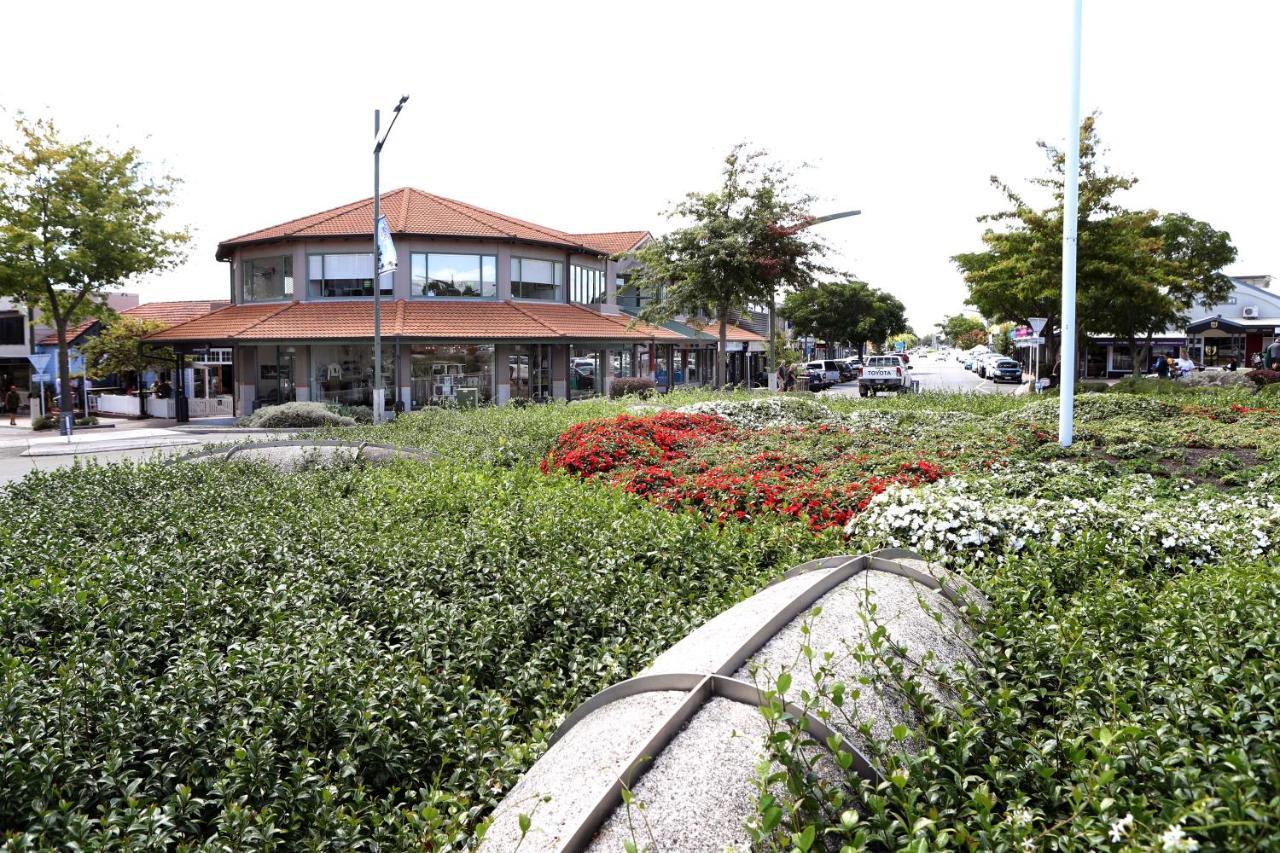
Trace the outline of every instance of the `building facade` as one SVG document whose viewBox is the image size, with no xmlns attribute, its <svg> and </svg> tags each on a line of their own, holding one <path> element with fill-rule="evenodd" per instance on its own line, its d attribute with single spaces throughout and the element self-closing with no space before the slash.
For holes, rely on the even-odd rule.
<svg viewBox="0 0 1280 853">
<path fill-rule="evenodd" d="M 649 237 L 643 231 L 571 234 L 407 187 L 385 193 L 380 200 L 398 255 L 397 269 L 378 278 L 383 382 L 396 408 L 576 399 L 605 393 L 616 377 L 648 376 L 666 387 L 709 382 L 714 358 L 714 340 L 640 322 L 619 307 L 619 285 L 625 286 L 625 260 L 614 259 Z M 296 400 L 370 406 L 374 387 L 374 295 L 372 198 L 222 241 L 216 258 L 228 265 L 230 306 L 151 336 L 151 340 L 201 360 L 222 352 L 234 363 L 234 408 L 241 417 L 261 406 Z"/>
</svg>

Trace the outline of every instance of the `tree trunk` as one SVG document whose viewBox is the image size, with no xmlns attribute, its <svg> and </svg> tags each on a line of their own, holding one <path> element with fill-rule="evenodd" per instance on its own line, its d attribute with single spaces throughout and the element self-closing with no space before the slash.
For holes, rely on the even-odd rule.
<svg viewBox="0 0 1280 853">
<path fill-rule="evenodd" d="M 1134 377 L 1140 377 L 1142 373 L 1140 357 L 1141 355 L 1135 334 L 1128 337 L 1131 360 L 1131 375 Z"/>
<path fill-rule="evenodd" d="M 1142 367 L 1142 374 L 1148 372 L 1154 359 L 1153 332 L 1148 332 L 1145 347 L 1145 355 Z"/>
<path fill-rule="evenodd" d="M 67 320 L 55 321 L 58 340 L 58 370 L 60 386 L 59 401 L 59 408 L 61 412 L 74 412 L 74 398 L 70 384 L 69 356 L 68 343 L 66 339 L 67 327 Z"/>
<path fill-rule="evenodd" d="M 728 312 L 727 307 L 722 307 L 719 311 L 719 340 L 718 355 L 716 363 L 715 382 L 717 390 L 723 389 L 726 383 L 726 374 L 728 354 L 727 347 L 727 334 Z"/>
</svg>

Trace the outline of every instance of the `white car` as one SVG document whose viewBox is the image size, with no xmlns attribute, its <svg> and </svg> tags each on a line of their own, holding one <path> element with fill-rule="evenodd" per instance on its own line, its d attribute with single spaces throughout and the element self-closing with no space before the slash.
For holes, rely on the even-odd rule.
<svg viewBox="0 0 1280 853">
<path fill-rule="evenodd" d="M 913 386 L 909 373 L 911 369 L 900 355 L 869 356 L 858 378 L 859 394 L 864 397 L 882 391 L 890 391 L 896 393 L 909 392 Z"/>
<path fill-rule="evenodd" d="M 821 378 L 824 385 L 829 386 L 842 382 L 840 367 L 836 360 L 817 360 L 806 363 L 805 370 L 811 375 L 818 374 Z"/>
</svg>

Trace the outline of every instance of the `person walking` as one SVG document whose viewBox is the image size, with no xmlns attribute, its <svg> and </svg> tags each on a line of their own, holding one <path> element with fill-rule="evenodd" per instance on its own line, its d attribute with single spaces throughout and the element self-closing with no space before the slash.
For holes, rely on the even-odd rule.
<svg viewBox="0 0 1280 853">
<path fill-rule="evenodd" d="M 4 411 L 9 414 L 10 419 L 9 426 L 16 426 L 16 415 L 19 409 L 20 403 L 20 397 L 16 385 L 10 384 L 4 396 Z"/>
<path fill-rule="evenodd" d="M 1269 358 L 1269 363 L 1267 367 L 1274 370 L 1280 365 L 1280 337 L 1277 337 L 1270 345 L 1267 351 Z"/>
<path fill-rule="evenodd" d="M 788 364 L 784 390 L 789 392 L 794 390 L 797 379 L 796 371 L 794 365 L 789 365 Z"/>
<path fill-rule="evenodd" d="M 784 361 L 780 361 L 777 369 L 776 382 L 776 387 L 778 391 L 787 391 L 786 386 L 788 370 L 788 364 Z"/>
</svg>

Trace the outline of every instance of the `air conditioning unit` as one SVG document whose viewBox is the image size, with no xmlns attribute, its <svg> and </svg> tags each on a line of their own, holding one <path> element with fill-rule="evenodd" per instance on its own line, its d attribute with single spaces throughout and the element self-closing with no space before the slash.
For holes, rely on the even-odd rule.
<svg viewBox="0 0 1280 853">
<path fill-rule="evenodd" d="M 1249 319 L 1256 319 L 1259 315 L 1259 308 L 1256 306 L 1244 306 L 1242 313 L 1244 318 Z"/>
</svg>

